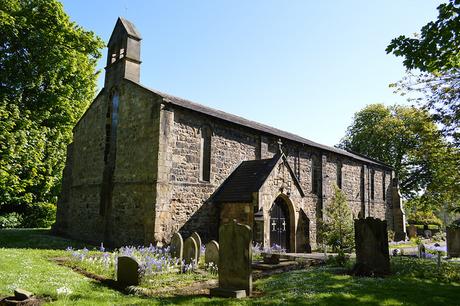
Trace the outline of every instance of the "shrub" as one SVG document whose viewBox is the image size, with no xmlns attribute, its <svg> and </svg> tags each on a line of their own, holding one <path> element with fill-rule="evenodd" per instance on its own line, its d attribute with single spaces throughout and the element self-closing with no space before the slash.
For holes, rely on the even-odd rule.
<svg viewBox="0 0 460 306">
<path fill-rule="evenodd" d="M 16 212 L 11 212 L 13 213 L 8 213 L 1 216 L 0 217 L 0 228 L 13 228 L 20 227 L 22 223 L 23 219 L 21 215 Z"/>
<path fill-rule="evenodd" d="M 323 241 L 323 243 L 331 247 L 334 252 L 352 251 L 354 244 L 354 227 L 352 213 L 350 208 L 342 191 L 336 186 L 334 186 L 334 195 L 330 204 L 325 208 L 325 220 L 321 222 L 319 228 L 320 232 L 320 236 Z"/>
<path fill-rule="evenodd" d="M 33 228 L 37 227 L 42 228 L 46 228 L 51 226 L 55 222 L 56 216 L 56 207 L 54 204 L 45 202 L 38 202 L 30 205 L 27 209 L 24 215 L 23 227 Z"/>
</svg>

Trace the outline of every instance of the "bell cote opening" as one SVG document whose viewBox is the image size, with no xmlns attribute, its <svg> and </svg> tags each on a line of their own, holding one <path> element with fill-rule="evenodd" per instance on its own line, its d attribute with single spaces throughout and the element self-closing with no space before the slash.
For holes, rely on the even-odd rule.
<svg viewBox="0 0 460 306">
<path fill-rule="evenodd" d="M 108 50 L 105 80 L 105 87 L 110 88 L 124 78 L 128 79 L 137 83 L 140 81 L 140 53 L 141 37 L 139 32 L 131 22 L 119 16 L 113 31 L 108 43 Z"/>
</svg>

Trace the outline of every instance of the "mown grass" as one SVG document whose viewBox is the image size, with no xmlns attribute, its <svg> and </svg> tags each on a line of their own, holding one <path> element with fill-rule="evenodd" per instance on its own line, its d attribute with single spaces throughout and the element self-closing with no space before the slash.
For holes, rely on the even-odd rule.
<svg viewBox="0 0 460 306">
<path fill-rule="evenodd" d="M 40 296 L 49 298 L 52 305 L 164 305 L 172 304 L 187 305 L 460 305 L 460 284 L 455 281 L 444 281 L 432 273 L 436 267 L 432 262 L 420 260 L 396 259 L 393 263 L 394 275 L 386 278 L 360 278 L 346 275 L 342 269 L 328 267 L 316 268 L 289 272 L 255 281 L 256 297 L 239 300 L 217 298 L 210 298 L 206 296 L 175 296 L 159 298 L 127 295 L 81 275 L 68 268 L 57 264 L 51 258 L 66 256 L 65 248 L 71 244 L 75 249 L 85 246 L 80 243 L 48 235 L 46 230 L 0 230 L 0 296 L 9 296 L 14 288 L 19 287 L 29 290 Z M 73 292 L 69 295 L 57 295 L 57 288 L 67 287 Z M 460 267 L 453 264 L 449 269 L 454 275 L 450 280 L 455 278 Z M 426 269 L 430 269 L 430 273 L 419 274 Z"/>
</svg>

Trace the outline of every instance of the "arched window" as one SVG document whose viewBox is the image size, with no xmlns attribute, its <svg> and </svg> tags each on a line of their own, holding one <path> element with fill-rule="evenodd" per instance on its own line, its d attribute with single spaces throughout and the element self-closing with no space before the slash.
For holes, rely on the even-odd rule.
<svg viewBox="0 0 460 306">
<path fill-rule="evenodd" d="M 210 182 L 211 158 L 211 142 L 212 132 L 210 126 L 204 126 L 201 128 L 200 151 L 200 180 Z"/>
</svg>

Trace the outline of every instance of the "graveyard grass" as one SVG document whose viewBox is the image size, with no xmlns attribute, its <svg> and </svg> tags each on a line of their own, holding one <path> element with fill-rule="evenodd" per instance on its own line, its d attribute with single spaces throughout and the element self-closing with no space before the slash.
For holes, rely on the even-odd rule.
<svg viewBox="0 0 460 306">
<path fill-rule="evenodd" d="M 283 273 L 259 280 L 254 283 L 255 297 L 249 299 L 235 300 L 220 298 L 210 298 L 206 296 L 175 296 L 158 298 L 124 294 L 73 271 L 69 268 L 56 263 L 53 258 L 66 256 L 65 247 L 83 248 L 83 244 L 73 241 L 49 235 L 47 230 L 0 230 L 0 297 L 11 295 L 14 288 L 19 287 L 33 292 L 48 299 L 52 305 L 66 305 L 70 304 L 87 305 L 157 305 L 161 304 L 204 305 L 268 305 L 291 304 L 336 305 L 458 305 L 460 300 L 460 267 L 456 265 L 451 266 L 449 278 L 440 280 L 422 271 L 433 271 L 433 262 L 418 260 L 414 266 L 412 260 L 393 260 L 393 266 L 399 273 L 386 278 L 359 278 L 346 275 L 338 268 L 320 267 Z M 67 289 L 72 293 L 64 294 Z"/>
</svg>

